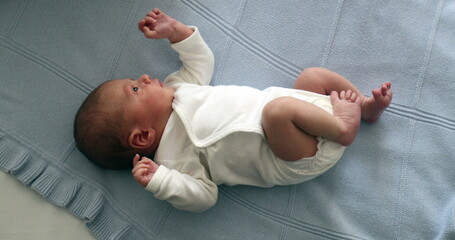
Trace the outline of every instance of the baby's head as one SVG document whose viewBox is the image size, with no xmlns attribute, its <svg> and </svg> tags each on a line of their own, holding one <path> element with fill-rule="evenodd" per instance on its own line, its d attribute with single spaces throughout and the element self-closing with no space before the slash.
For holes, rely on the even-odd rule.
<svg viewBox="0 0 455 240">
<path fill-rule="evenodd" d="M 152 79 L 146 74 L 136 80 L 130 79 L 120 79 L 108 81 L 99 86 L 89 94 L 77 112 L 74 124 L 74 136 L 78 148 L 86 157 L 99 166 L 110 169 L 124 169 L 132 167 L 132 160 L 135 154 L 148 155 L 153 154 L 157 147 L 167 121 L 172 111 L 173 89 L 165 86 L 156 79 Z"/>
</svg>

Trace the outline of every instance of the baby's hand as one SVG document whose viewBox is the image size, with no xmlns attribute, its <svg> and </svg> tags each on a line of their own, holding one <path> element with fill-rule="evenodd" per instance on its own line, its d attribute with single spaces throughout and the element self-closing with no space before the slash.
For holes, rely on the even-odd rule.
<svg viewBox="0 0 455 240">
<path fill-rule="evenodd" d="M 133 160 L 133 163 L 134 167 L 132 171 L 132 173 L 136 181 L 144 187 L 146 187 L 152 178 L 154 174 L 157 170 L 159 166 L 149 158 L 143 157 L 140 160 L 140 155 L 136 154 Z"/>
<path fill-rule="evenodd" d="M 155 7 L 152 11 L 148 12 L 146 17 L 139 21 L 138 26 L 139 30 L 143 32 L 145 37 L 153 39 L 170 38 L 174 35 L 175 31 L 174 25 L 178 22 L 173 18 L 167 15 Z"/>
</svg>

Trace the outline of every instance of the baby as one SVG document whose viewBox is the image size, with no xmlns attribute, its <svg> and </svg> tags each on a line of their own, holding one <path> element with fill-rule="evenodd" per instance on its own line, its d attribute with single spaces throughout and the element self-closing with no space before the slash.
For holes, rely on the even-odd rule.
<svg viewBox="0 0 455 240">
<path fill-rule="evenodd" d="M 120 79 L 108 81 L 97 87 L 85 100 L 77 113 L 74 126 L 74 134 L 78 148 L 92 161 L 102 167 L 113 169 L 133 168 L 132 173 L 135 179 L 158 199 L 166 200 L 177 208 L 195 212 L 205 211 L 217 202 L 217 184 L 236 185 L 240 184 L 267 187 L 300 183 L 314 178 L 330 169 L 340 158 L 346 147 L 353 142 L 359 128 L 361 118 L 369 122 L 375 122 L 392 100 L 391 82 L 383 83 L 379 89 L 373 89 L 371 97 L 366 97 L 351 83 L 340 75 L 322 68 L 310 68 L 303 71 L 297 78 L 293 89 L 273 87 L 261 91 L 253 88 L 240 86 L 209 86 L 213 72 L 214 64 L 213 54 L 202 38 L 197 28 L 187 26 L 157 9 L 153 9 L 138 24 L 139 29 L 148 38 L 156 39 L 167 38 L 174 50 L 178 53 L 183 65 L 178 71 L 168 76 L 163 82 L 144 74 L 139 79 Z"/>
</svg>

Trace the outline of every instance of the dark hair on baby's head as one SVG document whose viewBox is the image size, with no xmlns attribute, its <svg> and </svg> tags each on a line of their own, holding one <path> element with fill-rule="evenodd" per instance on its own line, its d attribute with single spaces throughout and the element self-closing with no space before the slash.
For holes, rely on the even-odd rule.
<svg viewBox="0 0 455 240">
<path fill-rule="evenodd" d="M 74 122 L 74 136 L 77 148 L 92 162 L 104 168 L 113 169 L 117 170 L 122 169 L 132 168 L 132 160 L 135 154 L 132 148 L 128 147 L 126 141 L 128 134 L 127 124 L 121 110 L 122 104 L 114 99 L 110 99 L 105 93 L 105 85 L 109 82 L 105 82 L 96 88 L 89 94 L 80 107 L 76 115 Z"/>
</svg>

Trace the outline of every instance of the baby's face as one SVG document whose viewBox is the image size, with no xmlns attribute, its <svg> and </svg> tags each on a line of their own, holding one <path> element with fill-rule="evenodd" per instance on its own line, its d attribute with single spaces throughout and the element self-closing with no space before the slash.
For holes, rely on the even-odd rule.
<svg viewBox="0 0 455 240">
<path fill-rule="evenodd" d="M 147 75 L 144 74 L 136 80 L 130 79 L 119 79 L 108 82 L 108 91 L 111 91 L 112 97 L 119 99 L 123 107 L 123 113 L 128 118 L 133 120 L 137 124 L 146 126 L 145 125 L 159 121 L 159 117 L 167 117 L 166 113 L 172 110 L 172 103 L 174 96 L 174 89 L 170 87 L 166 86 L 157 79 L 152 79 Z"/>
</svg>

